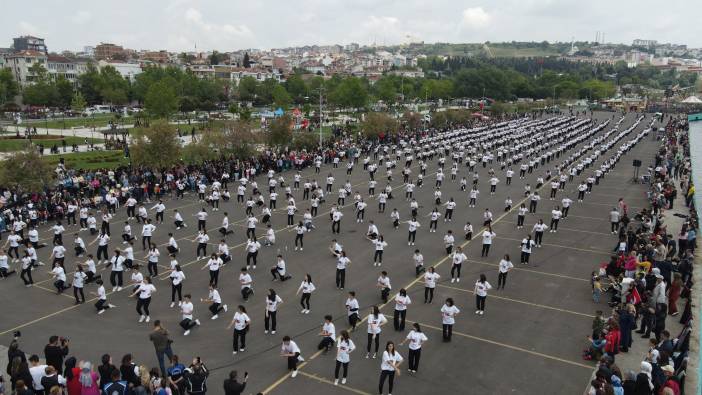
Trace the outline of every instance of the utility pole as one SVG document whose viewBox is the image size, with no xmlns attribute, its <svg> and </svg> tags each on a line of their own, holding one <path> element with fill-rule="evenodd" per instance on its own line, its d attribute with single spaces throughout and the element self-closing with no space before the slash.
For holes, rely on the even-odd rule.
<svg viewBox="0 0 702 395">
<path fill-rule="evenodd" d="M 322 143 L 323 137 L 322 132 L 323 114 L 322 109 L 323 101 L 323 97 L 324 87 L 320 85 L 318 89 L 319 97 L 319 144 L 320 148 L 322 147 Z"/>
</svg>

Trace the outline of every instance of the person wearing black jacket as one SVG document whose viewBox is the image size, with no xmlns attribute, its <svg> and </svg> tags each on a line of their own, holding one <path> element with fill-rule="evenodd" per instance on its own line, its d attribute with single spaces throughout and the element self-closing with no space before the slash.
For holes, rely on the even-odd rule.
<svg viewBox="0 0 702 395">
<path fill-rule="evenodd" d="M 64 357 L 68 354 L 69 350 L 68 346 L 69 340 L 64 338 L 60 338 L 54 335 L 49 338 L 49 344 L 46 345 L 44 349 L 46 364 L 54 367 L 56 371 L 60 371 L 63 369 Z"/>
<path fill-rule="evenodd" d="M 205 366 L 201 361 L 200 357 L 196 357 L 191 365 L 185 371 L 186 388 L 188 395 L 204 395 L 207 391 L 207 379 L 209 372 Z"/>
<path fill-rule="evenodd" d="M 236 370 L 232 370 L 229 375 L 229 379 L 224 380 L 223 387 L 226 395 L 241 395 L 244 390 L 245 390 L 248 377 L 248 373 L 246 372 L 243 380 L 241 383 L 237 381 L 237 376 L 238 374 Z"/>
<path fill-rule="evenodd" d="M 15 357 L 20 357 L 21 361 L 27 363 L 26 355 L 23 351 L 19 349 L 19 345 L 17 340 L 13 340 L 10 344 L 8 348 L 8 362 L 6 372 L 8 375 L 12 375 L 11 368 Z"/>
<path fill-rule="evenodd" d="M 129 386 L 132 390 L 137 387 L 141 386 L 141 381 L 139 377 L 136 372 L 136 365 L 132 361 L 132 354 L 125 354 L 122 359 L 122 363 L 119 369 L 121 376 L 122 380 L 127 382 Z"/>
<path fill-rule="evenodd" d="M 104 354 L 101 358 L 101 364 L 98 368 L 98 372 L 100 376 L 100 383 L 104 384 L 109 383 L 112 379 L 112 372 L 119 371 L 116 366 L 112 364 L 112 357 L 108 354 Z"/>
</svg>

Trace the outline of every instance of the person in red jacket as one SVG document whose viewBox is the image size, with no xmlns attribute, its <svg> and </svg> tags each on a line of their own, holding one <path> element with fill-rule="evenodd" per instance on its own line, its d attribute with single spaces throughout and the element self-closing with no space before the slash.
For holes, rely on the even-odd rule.
<svg viewBox="0 0 702 395">
<path fill-rule="evenodd" d="M 616 360 L 615 359 L 615 355 L 619 353 L 620 342 L 621 336 L 618 323 L 615 320 L 610 323 L 609 329 L 605 337 L 606 342 L 604 350 L 607 356 L 611 357 L 612 361 Z"/>
</svg>

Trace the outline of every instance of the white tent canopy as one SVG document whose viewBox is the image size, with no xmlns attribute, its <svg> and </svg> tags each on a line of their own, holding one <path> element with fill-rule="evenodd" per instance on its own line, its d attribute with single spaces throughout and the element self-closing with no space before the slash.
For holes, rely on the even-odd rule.
<svg viewBox="0 0 702 395">
<path fill-rule="evenodd" d="M 683 100 L 682 103 L 689 104 L 702 104 L 702 100 L 699 98 L 695 96 L 690 96 Z"/>
</svg>

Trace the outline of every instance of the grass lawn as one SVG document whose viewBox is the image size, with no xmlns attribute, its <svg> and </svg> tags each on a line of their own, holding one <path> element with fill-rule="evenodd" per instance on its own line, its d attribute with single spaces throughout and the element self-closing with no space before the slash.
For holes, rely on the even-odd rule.
<svg viewBox="0 0 702 395">
<path fill-rule="evenodd" d="M 65 127 L 67 130 L 73 127 L 91 127 L 94 123 L 96 127 L 102 127 L 107 126 L 109 121 L 114 119 L 114 116 L 110 114 L 104 114 L 93 117 L 84 117 L 60 119 L 50 119 L 46 121 L 39 119 L 25 120 L 27 121 L 18 127 L 21 129 L 27 125 L 38 128 L 38 130 L 47 128 L 52 129 L 61 129 Z M 122 117 L 118 123 L 127 124 L 133 124 L 133 117 Z M 11 126 L 8 130 L 12 130 Z"/>
<path fill-rule="evenodd" d="M 104 168 L 116 168 L 116 167 L 129 164 L 129 159 L 124 157 L 124 152 L 121 150 L 113 151 L 97 151 L 91 152 L 69 153 L 61 155 L 54 155 L 42 157 L 44 160 L 53 166 L 57 165 L 62 157 L 63 158 L 67 168 L 90 170 Z"/>
<path fill-rule="evenodd" d="M 556 56 L 560 54 L 556 51 L 551 49 L 535 48 L 515 48 L 495 46 L 490 46 L 490 50 L 495 57 L 537 57 Z"/>
<path fill-rule="evenodd" d="M 26 139 L 8 139 L 0 137 L 0 152 L 10 152 L 22 150 L 30 146 L 30 141 Z M 50 136 L 40 135 L 39 138 L 33 138 L 32 142 L 36 145 L 43 144 L 45 148 L 51 147 L 55 144 L 60 148 L 62 145 L 62 139 L 60 136 L 48 135 Z M 74 144 L 83 145 L 85 144 L 85 138 L 77 137 L 72 137 L 65 136 L 65 140 L 68 147 Z M 88 138 L 88 142 L 98 143 L 102 143 L 103 139 L 92 139 Z"/>
</svg>

